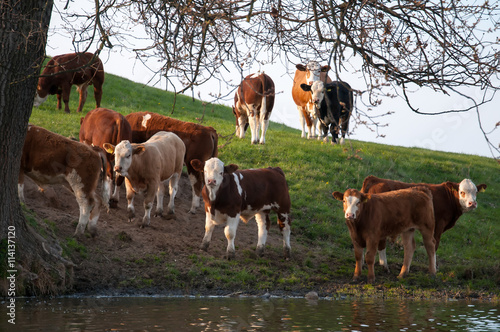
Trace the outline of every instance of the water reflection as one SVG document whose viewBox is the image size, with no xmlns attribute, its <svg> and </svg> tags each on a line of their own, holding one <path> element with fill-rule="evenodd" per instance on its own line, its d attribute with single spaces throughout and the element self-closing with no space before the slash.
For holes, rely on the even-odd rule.
<svg viewBox="0 0 500 332">
<path fill-rule="evenodd" d="M 499 304 L 459 301 L 359 300 L 352 301 L 324 299 L 309 301 L 305 299 L 262 298 L 182 298 L 142 297 L 94 298 L 60 298 L 48 301 L 42 301 L 34 299 L 18 299 L 16 307 L 16 326 L 9 324 L 5 314 L 0 322 L 0 331 L 197 331 L 429 331 L 500 331 Z M 7 302 L 3 301 L 1 312 L 6 312 Z"/>
</svg>

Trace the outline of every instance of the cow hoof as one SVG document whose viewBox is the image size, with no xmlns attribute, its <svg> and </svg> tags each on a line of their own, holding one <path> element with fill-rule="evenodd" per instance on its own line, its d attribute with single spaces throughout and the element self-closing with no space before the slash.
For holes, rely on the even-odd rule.
<svg viewBox="0 0 500 332">
<path fill-rule="evenodd" d="M 336 142 L 332 140 L 331 145 L 334 146 L 336 145 Z"/>
<path fill-rule="evenodd" d="M 286 260 L 290 260 L 291 256 L 291 248 L 284 248 L 284 257 Z"/>
<path fill-rule="evenodd" d="M 209 246 L 209 242 L 204 242 L 200 245 L 200 249 L 206 252 L 207 251 Z"/>
<path fill-rule="evenodd" d="M 192 215 L 196 214 L 196 209 L 191 209 L 187 212 L 190 214 L 194 214 Z"/>
<path fill-rule="evenodd" d="M 169 211 L 165 217 L 168 220 L 176 220 L 176 216 L 175 213 L 170 211 L 170 213 Z"/>
<path fill-rule="evenodd" d="M 264 253 L 264 246 L 260 246 L 262 247 L 257 247 L 256 252 L 256 253 L 259 257 L 263 257 Z"/>
<path fill-rule="evenodd" d="M 163 217 L 163 210 L 159 210 L 155 212 L 154 217 Z"/>
<path fill-rule="evenodd" d="M 230 260 L 235 258 L 235 252 L 227 252 L 226 258 L 228 259 L 226 260 Z"/>
<path fill-rule="evenodd" d="M 110 199 L 109 202 L 109 207 L 112 208 L 118 208 L 118 201 L 114 199 Z"/>
</svg>

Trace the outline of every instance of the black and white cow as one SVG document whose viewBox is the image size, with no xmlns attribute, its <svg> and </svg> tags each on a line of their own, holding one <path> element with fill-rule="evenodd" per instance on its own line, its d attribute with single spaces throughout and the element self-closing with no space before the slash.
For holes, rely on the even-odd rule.
<svg viewBox="0 0 500 332">
<path fill-rule="evenodd" d="M 310 91 L 312 95 L 311 100 L 315 107 L 318 119 L 320 120 L 320 130 L 325 141 L 328 141 L 327 134 L 329 128 L 332 137 L 332 144 L 336 144 L 338 136 L 340 130 L 342 130 L 340 144 L 344 143 L 345 136 L 348 130 L 349 120 L 353 106 L 353 91 L 348 83 L 340 81 L 331 82 L 326 84 L 319 80 L 309 84 L 301 84 L 301 88 L 305 91 Z"/>
<path fill-rule="evenodd" d="M 290 241 L 291 225 L 290 211 L 291 203 L 284 172 L 279 167 L 259 169 L 238 170 L 238 166 L 233 164 L 227 166 L 215 156 L 205 162 L 198 160 L 192 160 L 191 164 L 196 170 L 204 171 L 205 186 L 202 191 L 206 214 L 205 234 L 202 242 L 201 249 L 206 251 L 210 243 L 213 231 L 216 225 L 224 225 L 226 237 L 228 241 L 227 252 L 227 259 L 235 258 L 235 251 L 234 240 L 240 217 L 245 223 L 254 217 L 258 225 L 258 233 L 257 254 L 262 257 L 264 250 L 270 225 L 269 213 L 274 210 L 277 214 L 277 221 L 283 236 L 284 257 L 288 259 L 291 253 Z"/>
</svg>

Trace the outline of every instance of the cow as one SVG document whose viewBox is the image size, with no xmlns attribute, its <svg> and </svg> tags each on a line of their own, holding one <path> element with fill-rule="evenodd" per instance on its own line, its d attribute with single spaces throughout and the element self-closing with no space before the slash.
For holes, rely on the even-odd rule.
<svg viewBox="0 0 500 332">
<path fill-rule="evenodd" d="M 311 100 L 311 94 L 301 88 L 301 84 L 311 84 L 315 81 L 319 80 L 325 83 L 333 82 L 327 74 L 327 72 L 330 68 L 330 66 L 324 66 L 320 67 L 317 61 L 309 61 L 306 66 L 297 63 L 292 89 L 292 96 L 299 112 L 299 116 L 301 121 L 302 131 L 301 136 L 302 138 L 306 137 L 305 130 L 305 124 L 308 128 L 308 133 L 307 137 L 308 139 L 316 137 L 317 118 L 315 112 L 314 105 Z"/>
<path fill-rule="evenodd" d="M 28 125 L 27 132 L 23 148 L 18 183 L 18 194 L 20 201 L 24 204 L 24 175 L 28 176 L 40 187 L 49 184 L 62 184 L 68 186 L 74 193 L 80 209 L 79 221 L 74 234 L 75 237 L 83 235 L 86 228 L 93 237 L 97 234 L 97 223 L 100 213 L 101 204 L 107 205 L 109 198 L 106 191 L 102 190 L 102 199 L 96 195 L 96 190 L 100 176 L 104 177 L 106 166 L 106 158 L 103 152 L 99 153 L 87 145 L 72 140 L 34 125 Z"/>
<path fill-rule="evenodd" d="M 365 260 L 368 267 L 368 283 L 375 282 L 374 265 L 375 256 L 379 242 L 389 237 L 393 238 L 401 234 L 404 248 L 404 262 L 398 278 L 402 278 L 408 274 L 415 249 L 414 230 L 418 229 L 422 235 L 424 244 L 429 260 L 429 271 L 432 276 L 436 274 L 435 240 L 433 236 L 434 230 L 434 211 L 432 201 L 432 193 L 427 187 L 416 187 L 378 194 L 366 194 L 354 189 L 348 189 L 343 193 L 336 191 L 332 193 L 334 198 L 343 202 L 344 214 L 354 248 L 356 264 L 353 280 L 357 281 L 361 275 L 363 248 L 366 248 Z"/>
<path fill-rule="evenodd" d="M 199 206 L 203 182 L 203 172 L 196 171 L 189 162 L 194 159 L 198 159 L 204 161 L 209 159 L 218 155 L 218 136 L 215 128 L 200 125 L 194 123 L 181 121 L 173 118 L 150 112 L 136 112 L 126 116 L 127 121 L 130 123 L 132 130 L 132 143 L 141 143 L 147 140 L 158 131 L 163 131 L 172 132 L 179 136 L 185 144 L 186 152 L 184 159 L 192 189 L 192 203 L 189 212 L 194 214 Z"/>
<path fill-rule="evenodd" d="M 240 218 L 246 223 L 254 216 L 258 226 L 258 241 L 256 251 L 259 256 L 263 255 L 270 223 L 269 214 L 272 210 L 277 213 L 277 221 L 283 237 L 284 258 L 289 259 L 291 254 L 290 238 L 291 226 L 290 208 L 291 206 L 288 188 L 284 173 L 280 167 L 260 169 L 239 170 L 237 165 L 231 164 L 227 166 L 219 159 L 215 157 L 203 162 L 197 159 L 190 161 L 194 168 L 205 173 L 205 185 L 202 192 L 206 213 L 205 234 L 200 248 L 205 251 L 208 249 L 215 226 L 220 225 L 226 226 L 224 231 L 228 242 L 227 251 L 227 259 L 235 258 L 235 250 L 234 241 Z"/>
<path fill-rule="evenodd" d="M 236 91 L 234 99 L 233 113 L 236 118 L 236 135 L 240 138 L 244 138 L 248 125 L 250 125 L 251 135 L 251 144 L 265 144 L 265 137 L 269 124 L 269 120 L 274 105 L 275 93 L 275 86 L 273 81 L 269 76 L 264 73 L 257 73 L 246 76 Z M 259 128 L 261 131 L 260 141 L 259 139 Z"/>
<path fill-rule="evenodd" d="M 167 217 L 175 217 L 175 212 L 174 201 L 178 188 L 178 184 L 182 170 L 185 151 L 185 146 L 182 140 L 178 136 L 173 133 L 167 132 L 157 132 L 148 140 L 141 144 L 131 143 L 126 139 L 115 145 L 108 143 L 104 143 L 104 149 L 109 153 L 113 153 L 115 157 L 115 162 L 114 171 L 125 178 L 126 192 L 128 204 L 127 208 L 129 221 L 130 223 L 135 216 L 135 209 L 133 204 L 135 193 L 144 193 L 144 205 L 145 213 L 142 221 L 141 228 L 150 225 L 151 214 L 155 193 L 157 198 L 156 216 L 163 216 L 163 198 L 165 189 L 163 182 L 169 180 L 169 188 L 170 200 L 168 206 Z"/>
<path fill-rule="evenodd" d="M 116 145 L 123 140 L 132 140 L 132 131 L 130 125 L 123 115 L 113 110 L 104 108 L 97 108 L 85 114 L 87 115 L 81 118 L 80 124 L 81 124 L 79 135 L 80 142 L 95 146 L 102 148 L 104 143 L 109 143 Z M 116 207 L 119 200 L 119 190 L 124 178 L 119 175 L 115 178 L 113 169 L 114 165 L 114 157 L 111 153 L 106 153 L 107 159 L 107 167 L 106 172 L 107 178 L 105 190 L 111 190 L 111 185 L 114 181 L 115 185 L 113 194 L 110 199 L 110 206 Z"/>
<path fill-rule="evenodd" d="M 87 88 L 90 84 L 94 86 L 94 96 L 96 103 L 96 108 L 100 107 L 103 92 L 102 89 L 105 75 L 102 63 L 98 56 L 92 53 L 87 52 L 85 53 L 74 53 L 55 56 L 47 63 L 39 79 L 34 101 L 34 106 L 38 107 L 49 97 L 47 96 L 57 94 L 57 109 L 61 109 L 61 96 L 65 106 L 65 112 L 70 114 L 69 103 L 69 98 L 72 85 L 76 85 L 79 93 L 79 105 L 76 112 L 81 112 L 86 101 L 87 95 Z"/>
<path fill-rule="evenodd" d="M 416 186 L 424 186 L 431 190 L 433 197 L 435 227 L 434 231 L 435 249 L 437 252 L 442 234 L 442 233 L 454 226 L 460 216 L 464 213 L 475 209 L 477 206 L 476 198 L 477 192 L 484 192 L 487 186 L 486 184 L 481 184 L 476 187 L 474 183 L 469 179 L 464 179 L 459 183 L 449 182 L 444 182 L 440 184 L 414 183 L 408 183 L 392 180 L 379 178 L 371 175 L 364 179 L 361 191 L 363 193 L 370 194 L 379 193 L 408 188 Z M 379 263 L 388 270 L 386 254 L 386 242 L 383 238 L 378 246 L 379 254 Z"/>
<path fill-rule="evenodd" d="M 353 106 L 353 91 L 349 84 L 341 81 L 337 81 L 325 84 L 319 80 L 309 84 L 304 83 L 300 85 L 303 90 L 311 93 L 311 99 L 315 109 L 317 117 L 320 122 L 320 133 L 326 143 L 328 140 L 328 128 L 332 137 L 331 145 L 337 144 L 339 131 L 341 130 L 342 134 L 340 145 L 344 144 L 346 134 L 348 130 L 349 121 Z"/>
</svg>

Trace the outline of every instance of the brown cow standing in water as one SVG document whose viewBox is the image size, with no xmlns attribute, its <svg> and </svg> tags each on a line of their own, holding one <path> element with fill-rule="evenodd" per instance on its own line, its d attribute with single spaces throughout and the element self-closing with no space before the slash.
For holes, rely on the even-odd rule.
<svg viewBox="0 0 500 332">
<path fill-rule="evenodd" d="M 94 96 L 96 103 L 96 108 L 100 107 L 102 95 L 102 88 L 105 76 L 102 62 L 97 56 L 92 53 L 75 53 L 59 55 L 54 57 L 48 62 L 39 79 L 34 102 L 35 107 L 40 106 L 49 97 L 47 96 L 57 94 L 57 109 L 61 109 L 61 96 L 65 106 L 65 112 L 69 114 L 69 98 L 72 85 L 77 85 L 77 89 L 80 97 L 77 112 L 81 112 L 85 103 L 87 96 L 87 88 L 90 84 L 94 86 Z"/>
</svg>

